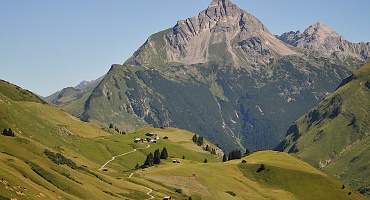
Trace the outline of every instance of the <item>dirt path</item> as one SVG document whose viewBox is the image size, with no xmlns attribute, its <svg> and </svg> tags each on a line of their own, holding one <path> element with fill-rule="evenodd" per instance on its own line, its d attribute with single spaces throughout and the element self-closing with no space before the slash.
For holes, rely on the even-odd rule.
<svg viewBox="0 0 370 200">
<path fill-rule="evenodd" d="M 128 154 L 136 152 L 138 150 L 143 149 L 147 149 L 151 146 L 150 145 L 149 143 L 148 146 L 144 148 L 137 148 L 132 150 L 132 151 L 124 153 L 120 155 L 114 156 L 109 160 L 102 166 L 101 167 L 99 170 L 103 170 L 104 169 L 106 165 L 115 160 L 115 158 L 127 155 Z M 145 186 L 141 186 L 144 188 L 145 188 L 149 190 L 146 194 L 151 198 L 148 198 L 147 200 L 156 198 L 152 195 L 150 194 L 154 191 L 152 189 Z M 131 173 L 128 178 L 131 178 L 132 177 L 134 173 Z"/>
<path fill-rule="evenodd" d="M 149 190 L 149 191 L 150 192 L 146 193 L 147 195 L 151 197 L 146 200 L 152 199 L 156 198 L 152 195 L 150 194 L 154 191 L 153 190 L 145 186 L 141 186 Z"/>
<path fill-rule="evenodd" d="M 138 148 L 131 150 L 133 151 L 127 152 L 125 153 L 120 155 L 114 156 L 103 165 L 101 167 L 99 170 L 103 170 L 104 169 L 106 165 L 115 160 L 115 158 L 127 155 L 128 154 L 130 154 L 136 152 L 138 150 L 143 149 L 147 149 L 151 146 L 150 145 L 149 143 L 148 146 L 144 148 Z"/>
</svg>

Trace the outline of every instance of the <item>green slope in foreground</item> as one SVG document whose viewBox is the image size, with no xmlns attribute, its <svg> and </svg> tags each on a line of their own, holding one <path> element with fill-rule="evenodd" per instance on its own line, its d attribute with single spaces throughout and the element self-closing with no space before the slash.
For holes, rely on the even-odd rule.
<svg viewBox="0 0 370 200">
<path fill-rule="evenodd" d="M 269 151 L 255 153 L 244 158 L 248 162 L 243 164 L 238 160 L 221 163 L 220 158 L 205 151 L 191 141 L 193 133 L 173 128 L 163 129 L 146 128 L 127 135 L 112 134 L 94 125 L 82 122 L 51 106 L 20 98 L 9 98 L 3 90 L 4 86 L 0 84 L 0 130 L 11 128 L 16 136 L 12 137 L 0 135 L 0 198 L 19 199 L 151 199 L 161 199 L 165 196 L 171 196 L 175 199 L 186 199 L 190 196 L 194 199 L 313 199 L 309 197 L 324 199 L 364 199 L 354 191 L 348 196 L 349 188 L 341 189 L 341 184 L 328 177 L 306 163 L 288 154 Z M 143 164 L 147 154 L 163 147 L 167 148 L 170 158 L 166 160 L 162 160 L 162 164 L 145 169 L 133 170 L 136 164 Z M 145 138 L 148 131 L 157 134 L 160 138 L 156 144 L 150 143 L 133 143 L 135 138 Z M 45 150 L 59 154 L 58 158 L 61 164 L 56 164 L 44 154 Z M 261 172 L 256 172 L 262 163 L 267 168 Z M 26 95 L 33 98 L 33 94 L 26 91 Z M 117 156 L 113 161 L 107 163 L 113 156 Z M 181 163 L 172 163 L 173 158 Z M 209 163 L 202 163 L 206 158 Z M 165 135 L 169 139 L 162 139 Z"/>
<path fill-rule="evenodd" d="M 364 194 L 370 195 L 370 136 L 370 118 L 369 114 L 370 110 L 370 62 L 362 67 L 351 76 L 343 81 L 340 87 L 331 95 L 326 98 L 307 114 L 301 118 L 288 130 L 286 139 L 279 145 L 278 150 L 293 153 L 314 166 L 321 169 L 327 174 L 348 185 L 359 190 Z"/>
</svg>

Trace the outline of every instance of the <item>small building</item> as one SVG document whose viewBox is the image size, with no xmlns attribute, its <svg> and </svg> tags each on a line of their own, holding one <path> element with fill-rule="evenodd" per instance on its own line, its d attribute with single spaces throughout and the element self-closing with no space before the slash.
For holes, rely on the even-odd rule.
<svg viewBox="0 0 370 200">
<path fill-rule="evenodd" d="M 136 143 L 143 143 L 145 141 L 141 138 L 137 138 L 133 141 Z"/>
<path fill-rule="evenodd" d="M 149 132 L 150 133 L 146 133 L 146 136 L 150 136 L 148 137 L 154 136 L 154 134 Z"/>
<path fill-rule="evenodd" d="M 161 138 L 157 135 L 156 134 L 154 138 L 157 140 L 159 140 Z"/>
</svg>

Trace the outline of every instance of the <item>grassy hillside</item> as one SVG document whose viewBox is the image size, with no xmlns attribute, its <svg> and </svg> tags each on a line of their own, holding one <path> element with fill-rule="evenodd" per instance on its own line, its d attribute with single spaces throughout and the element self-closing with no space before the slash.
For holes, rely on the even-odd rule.
<svg viewBox="0 0 370 200">
<path fill-rule="evenodd" d="M 241 163 L 241 160 L 235 160 L 222 163 L 193 163 L 190 161 L 185 161 L 178 165 L 168 164 L 135 173 L 135 180 L 140 178 L 149 180 L 155 183 L 164 183 L 175 188 L 180 189 L 185 193 L 192 196 L 192 199 L 348 199 L 365 198 L 353 193 L 349 195 L 349 188 L 341 189 L 341 184 L 330 178 L 306 163 L 288 154 L 270 151 L 262 151 L 243 158 L 248 163 Z M 262 163 L 266 166 L 265 170 L 258 173 L 256 172 Z"/>
<path fill-rule="evenodd" d="M 15 101 L 8 97 L 4 93 L 0 93 L 0 130 L 11 128 L 16 137 L 0 135 L 0 198 L 37 199 L 161 199 L 165 196 L 171 196 L 175 199 L 186 199 L 190 196 L 194 199 L 306 199 L 308 193 L 314 197 L 329 199 L 364 199 L 355 192 L 348 196 L 349 188 L 341 189 L 341 185 L 302 161 L 288 154 L 269 151 L 256 153 L 244 158 L 248 162 L 243 164 L 238 160 L 222 163 L 220 157 L 211 154 L 192 142 L 193 133 L 183 130 L 172 128 L 165 129 L 143 128 L 127 135 L 113 134 L 114 130 L 106 130 L 94 125 L 82 122 L 54 107 L 31 101 Z M 168 160 L 162 160 L 162 164 L 143 169 L 134 169 L 137 164 L 142 165 L 149 153 L 166 147 L 169 155 Z M 149 132 L 158 135 L 160 139 L 155 143 L 134 143 L 135 138 L 146 138 Z M 263 163 L 267 169 L 257 174 L 256 170 Z M 306 184 L 296 184 L 303 178 Z M 215 146 L 205 141 L 211 148 Z M 173 164 L 173 160 L 179 161 Z M 208 162 L 204 163 L 205 158 Z"/>
<path fill-rule="evenodd" d="M 301 118 L 288 130 L 286 139 L 279 145 L 278 149 L 294 153 L 304 160 L 342 182 L 360 190 L 364 193 L 370 194 L 370 181 L 368 177 L 370 177 L 370 153 L 369 155 L 370 143 L 369 133 L 370 127 L 370 118 L 369 114 L 370 102 L 370 63 L 365 65 L 361 68 L 353 75 L 343 81 L 340 88 L 335 92 L 324 100 L 306 115 Z"/>
<path fill-rule="evenodd" d="M 9 98 L 15 101 L 29 101 L 33 102 L 44 103 L 44 101 L 42 100 L 37 96 L 31 92 L 23 89 L 6 81 L 2 80 L 0 80 L 0 93 L 4 94 L 5 95 Z"/>
</svg>

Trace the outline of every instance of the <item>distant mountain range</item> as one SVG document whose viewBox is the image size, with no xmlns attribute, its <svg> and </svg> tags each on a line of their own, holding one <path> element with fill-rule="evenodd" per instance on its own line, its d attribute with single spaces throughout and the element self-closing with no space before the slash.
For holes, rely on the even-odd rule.
<svg viewBox="0 0 370 200">
<path fill-rule="evenodd" d="M 75 116 L 78 116 L 82 114 L 84 109 L 84 101 L 90 96 L 92 92 L 104 77 L 104 76 L 101 77 L 95 80 L 89 81 L 82 81 L 81 83 L 74 87 L 69 87 L 65 88 L 60 91 L 56 92 L 48 97 L 44 97 L 43 99 L 50 104 L 58 107 L 71 114 Z"/>
<path fill-rule="evenodd" d="M 77 101 L 66 100 L 63 106 L 70 108 L 65 110 L 85 121 L 89 121 L 107 127 L 111 122 L 125 132 L 149 125 L 178 127 L 199 133 L 227 150 L 238 148 L 261 149 L 273 149 L 284 137 L 284 133 L 294 121 L 314 107 L 319 101 L 335 90 L 342 80 L 348 76 L 357 68 L 368 60 L 369 44 L 352 44 L 321 23 L 314 24 L 303 33 L 295 32 L 286 33 L 281 36 L 275 36 L 257 19 L 228 0 L 214 0 L 207 9 L 200 12 L 198 16 L 179 21 L 174 27 L 154 34 L 122 65 L 113 65 L 103 79 L 92 90 Z"/>
</svg>

